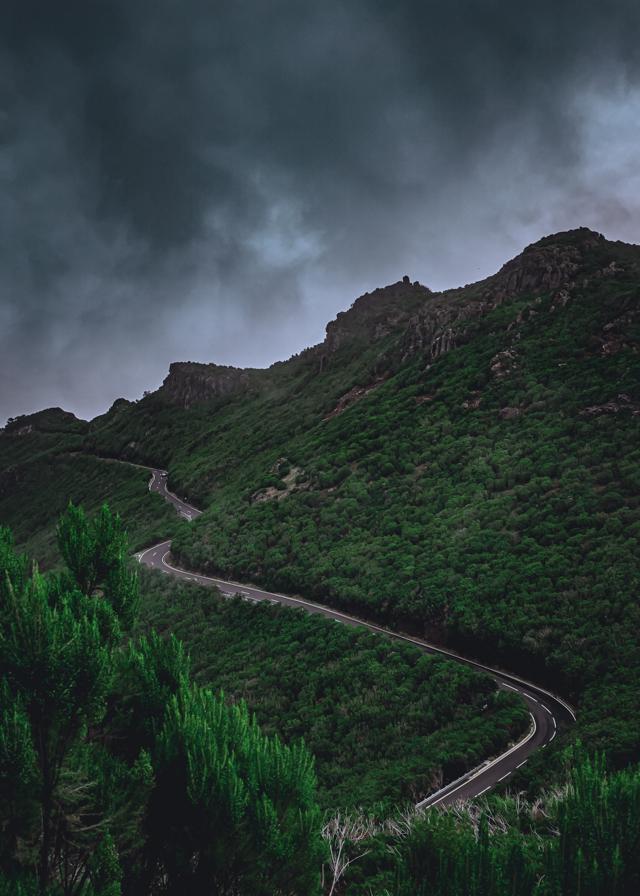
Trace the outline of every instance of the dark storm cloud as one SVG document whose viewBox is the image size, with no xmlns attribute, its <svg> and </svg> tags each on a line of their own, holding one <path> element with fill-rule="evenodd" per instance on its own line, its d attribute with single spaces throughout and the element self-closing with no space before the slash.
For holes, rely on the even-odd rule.
<svg viewBox="0 0 640 896">
<path fill-rule="evenodd" d="M 0 417 L 55 403 L 92 415 L 120 393 L 134 397 L 160 380 L 170 360 L 190 358 L 260 366 L 321 338 L 323 324 L 360 292 L 408 273 L 438 288 L 478 278 L 547 230 L 585 224 L 629 240 L 637 239 L 639 192 L 637 157 L 640 7 L 634 2 L 451 0 L 446 2 L 342 2 L 145 0 L 6 0 L 0 42 L 0 179 L 2 183 L 0 291 Z"/>
</svg>

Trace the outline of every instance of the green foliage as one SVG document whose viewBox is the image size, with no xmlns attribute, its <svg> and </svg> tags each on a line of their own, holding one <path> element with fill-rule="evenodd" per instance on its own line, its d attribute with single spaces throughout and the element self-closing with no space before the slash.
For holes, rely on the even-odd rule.
<svg viewBox="0 0 640 896">
<path fill-rule="evenodd" d="M 152 695 L 158 693 L 163 704 L 169 691 L 175 693 L 179 682 L 175 670 L 175 636 L 189 649 L 195 680 L 222 688 L 235 701 L 246 700 L 264 730 L 294 744 L 303 737 L 315 757 L 319 781 L 319 798 L 323 807 L 386 806 L 419 800 L 443 779 L 448 780 L 502 749 L 525 730 L 530 719 L 520 698 L 497 690 L 492 680 L 456 663 L 424 654 L 412 645 L 391 642 L 374 633 L 337 624 L 322 617 L 267 604 L 253 605 L 241 600 L 221 600 L 213 590 L 172 581 L 162 574 L 142 569 L 141 578 L 140 629 L 146 631 L 153 626 L 167 638 L 164 648 L 153 646 L 153 656 L 167 655 L 161 671 L 150 682 L 131 683 L 130 690 Z M 138 662 L 135 668 L 150 669 L 150 662 Z M 141 640 L 142 649 L 154 637 L 153 633 Z M 131 714 L 147 719 L 136 707 Z"/>
<path fill-rule="evenodd" d="M 460 818 L 449 812 L 428 814 L 413 826 L 408 837 L 399 845 L 394 896 L 446 896 L 582 896 L 629 896 L 638 892 L 640 884 L 640 769 L 636 767 L 609 775 L 603 761 L 577 757 L 577 763 L 570 775 L 566 795 L 547 806 L 542 825 L 531 816 L 528 830 L 508 827 L 491 811 L 481 814 L 479 821 L 471 816 Z"/>
<path fill-rule="evenodd" d="M 0 520 L 11 525 L 17 544 L 37 559 L 43 569 L 62 565 L 56 538 L 56 522 L 70 502 L 83 506 L 92 517 L 107 500 L 111 510 L 125 519 L 132 546 L 136 550 L 164 537 L 168 537 L 181 526 L 173 509 L 158 495 L 147 490 L 150 475 L 147 470 L 78 454 L 66 453 L 63 441 L 42 454 L 39 450 L 39 435 L 35 433 L 12 439 L 0 434 Z M 13 442 L 18 442 L 22 450 L 18 461 L 11 463 Z"/>
<path fill-rule="evenodd" d="M 112 837 L 107 833 L 101 840 L 96 851 L 92 856 L 90 862 L 90 874 L 95 896 L 121 896 L 121 887 L 122 871 L 116 846 Z"/>
<path fill-rule="evenodd" d="M 129 570 L 128 555 L 128 539 L 119 516 L 112 513 L 107 504 L 103 505 L 92 519 L 88 520 L 83 509 L 70 503 L 57 528 L 59 549 L 67 568 L 72 575 L 77 586 L 83 594 L 93 596 L 98 588 L 124 625 L 130 625 L 135 615 L 137 596 L 137 577 Z"/>
<path fill-rule="evenodd" d="M 71 505 L 59 526 L 60 549 L 69 566 L 64 572 L 44 577 L 13 552 L 10 533 L 0 530 L 0 701 L 0 892 L 17 896 L 118 896 L 122 893 L 209 893 L 215 880 L 218 893 L 311 894 L 317 888 L 321 855 L 313 762 L 304 745 L 286 747 L 275 737 L 264 736 L 244 705 L 232 706 L 190 681 L 188 659 L 176 638 L 161 640 L 154 632 L 134 643 L 123 641 L 122 632 L 131 622 L 137 599 L 137 579 L 128 571 L 126 539 L 118 517 L 104 507 L 93 520 Z"/>
<path fill-rule="evenodd" d="M 402 849 L 397 875 L 396 896 L 446 896 L 461 894 L 468 896 L 527 896 L 535 891 L 540 865 L 540 858 L 534 853 L 534 861 L 528 861 L 531 844 L 524 838 L 512 833 L 491 837 L 486 816 L 481 818 L 479 828 L 475 832 L 470 824 L 461 824 L 449 814 L 440 815 L 436 811 L 417 824 Z"/>
<path fill-rule="evenodd" d="M 60 580 L 43 578 L 35 569 L 29 579 L 22 575 L 25 563 L 4 553 L 7 561 L 0 641 L 0 664 L 4 710 L 2 718 L 4 763 L 17 764 L 7 807 L 15 814 L 10 822 L 13 841 L 19 837 L 21 823 L 29 827 L 31 819 L 39 817 L 39 843 L 38 876 L 41 887 L 47 887 L 53 868 L 64 862 L 69 839 L 73 836 L 70 821 L 78 805 L 69 797 L 68 772 L 88 726 L 100 722 L 111 681 L 111 654 L 119 634 L 118 621 L 109 603 L 71 587 L 65 588 Z"/>
<path fill-rule="evenodd" d="M 243 703 L 232 707 L 211 692 L 193 685 L 181 688 L 169 703 L 157 744 L 156 787 L 149 810 L 150 842 L 155 849 L 158 873 L 169 878 L 173 891 L 234 893 L 239 891 L 264 896 L 297 892 L 312 893 L 317 890 L 319 861 L 319 813 L 315 800 L 315 778 L 311 757 L 303 746 L 286 747 L 276 738 L 265 737 Z"/>
<path fill-rule="evenodd" d="M 113 715 L 112 726 L 120 732 L 119 739 L 127 756 L 135 756 L 142 750 L 151 751 L 163 721 L 165 709 L 174 695 L 187 685 L 190 679 L 190 661 L 182 643 L 173 634 L 164 640 L 152 629 L 148 635 L 129 642 L 117 658 L 117 670 L 116 689 L 112 699 L 110 710 Z"/>
<path fill-rule="evenodd" d="M 572 771 L 567 799 L 560 804 L 558 815 L 559 846 L 549 854 L 546 873 L 556 881 L 559 892 L 577 891 L 598 896 L 613 896 L 636 893 L 640 890 L 640 769 L 636 767 L 609 775 L 602 757 L 594 760 L 585 760 Z"/>
</svg>

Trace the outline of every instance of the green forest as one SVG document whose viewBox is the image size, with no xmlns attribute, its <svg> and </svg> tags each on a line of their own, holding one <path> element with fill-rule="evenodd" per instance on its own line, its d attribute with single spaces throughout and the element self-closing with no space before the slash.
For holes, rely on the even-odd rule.
<svg viewBox="0 0 640 896">
<path fill-rule="evenodd" d="M 324 717 L 316 705 L 320 678 L 311 674 L 295 688 L 288 658 L 311 653 L 305 673 L 313 672 L 315 652 L 335 653 L 340 680 L 333 692 L 344 701 L 371 686 L 370 672 L 387 692 L 424 684 L 432 702 L 406 708 L 407 726 L 420 725 L 419 711 L 442 713 L 447 737 L 464 734 L 475 699 L 490 699 L 485 679 L 446 662 L 385 643 L 382 638 L 302 616 L 298 611 L 248 606 L 238 598 L 225 602 L 213 592 L 185 585 L 176 590 L 148 573 L 141 590 L 120 518 L 105 506 L 91 518 L 71 504 L 56 528 L 63 569 L 43 575 L 15 550 L 10 531 L 0 529 L 0 893 L 4 896 L 108 896 L 143 893 L 238 896 L 311 896 L 318 894 L 421 896 L 428 893 L 473 896 L 632 896 L 640 882 L 640 770 L 611 771 L 604 760 L 578 747 L 563 752 L 564 781 L 529 802 L 520 794 L 495 795 L 471 805 L 422 812 L 385 803 L 365 763 L 359 778 L 335 777 L 337 763 L 349 763 L 350 735 L 367 750 L 360 726 L 372 720 L 351 717 L 338 735 L 345 748 L 328 763 L 314 725 Z M 363 782 L 375 806 L 338 809 L 331 799 L 343 787 L 353 793 Z M 319 750 L 318 777 L 314 757 L 292 725 L 283 738 L 275 730 L 285 728 L 285 698 Z M 494 723 L 518 717 L 510 697 L 492 708 Z M 227 681 L 256 702 L 256 716 L 241 697 L 219 689 Z M 262 631 L 264 644 L 254 655 L 243 647 L 243 640 Z M 254 695 L 252 677 L 264 680 L 266 701 Z M 392 777 L 397 754 L 378 757 Z M 390 716 L 399 712 L 391 699 L 386 705 Z M 161 632 L 149 627 L 157 616 Z M 469 701 L 461 712 L 456 701 Z M 419 736 L 409 742 L 419 750 Z"/>
<path fill-rule="evenodd" d="M 248 896 L 629 896 L 640 891 L 640 320 L 640 250 L 574 230 L 536 243 L 492 279 L 435 296 L 400 284 L 360 298 L 339 320 L 341 338 L 249 375 L 243 389 L 192 405 L 161 389 L 135 402 L 117 401 L 106 414 L 86 423 L 56 408 L 12 420 L 0 434 L 0 520 L 5 527 L 0 540 L 0 896 L 131 896 L 141 894 Z M 366 631 L 267 603 L 255 605 L 139 568 L 131 553 L 170 538 L 174 562 L 191 569 L 332 605 L 395 631 L 410 633 L 530 679 L 572 702 L 578 718 L 504 785 L 464 806 L 420 812 L 413 805 L 423 795 L 504 748 L 528 727 L 526 709 L 485 676 Z M 205 512 L 189 525 L 148 488 L 149 473 L 137 464 L 167 468 L 170 488 Z M 444 321 L 437 339 L 428 328 L 430 301 Z M 559 287 L 550 286 L 558 259 L 571 270 Z M 543 273 L 533 283 L 531 257 Z"/>
<path fill-rule="evenodd" d="M 213 493 L 210 508 L 193 526 L 179 531 L 172 550 L 183 565 L 259 582 L 269 588 L 302 595 L 450 644 L 462 651 L 532 676 L 581 705 L 578 735 L 595 748 L 605 749 L 620 766 L 636 757 L 640 748 L 640 648 L 638 643 L 640 574 L 640 417 L 623 408 L 617 414 L 585 415 L 583 411 L 620 393 L 640 401 L 638 354 L 630 349 L 608 357 L 594 353 L 590 336 L 635 301 L 634 289 L 594 287 L 565 309 L 551 313 L 551 298 L 508 303 L 482 321 L 472 339 L 425 370 L 421 361 L 413 361 L 359 403 L 288 442 L 264 467 L 262 478 L 250 468 L 231 474 Z M 501 380 L 489 375 L 490 362 L 504 345 L 509 327 L 533 306 L 536 313 L 518 323 L 517 366 Z M 284 476 L 295 467 L 300 485 L 279 499 L 255 501 L 255 494 L 275 477 L 284 492 Z M 481 395 L 479 408 L 464 407 L 470 396 Z M 513 420 L 500 415 L 503 408 L 519 409 Z M 244 430 L 237 427 L 235 444 L 243 442 Z M 176 464 L 176 479 L 185 467 Z"/>
<path fill-rule="evenodd" d="M 5 472 L 0 474 L 0 521 L 10 521 L 14 538 L 21 548 L 37 559 L 42 568 L 52 567 L 61 562 L 56 537 L 56 520 L 70 501 L 81 505 L 89 512 L 96 512 L 105 501 L 126 520 L 131 545 L 134 550 L 177 532 L 181 524 L 173 510 L 160 496 L 148 491 L 149 474 L 147 470 L 129 465 L 111 463 L 65 450 L 65 436 L 55 446 L 41 453 L 35 451 L 21 463 L 9 464 L 8 450 L 17 440 L 0 440 L 0 463 L 8 464 Z"/>
<path fill-rule="evenodd" d="M 529 717 L 523 702 L 513 694 L 496 690 L 493 680 L 457 663 L 424 654 L 417 647 L 389 641 L 379 635 L 269 603 L 252 604 L 239 598 L 224 600 L 211 589 L 173 581 L 157 572 L 142 570 L 138 629 L 142 635 L 152 630 L 181 639 L 190 655 L 193 678 L 201 684 L 223 689 L 229 700 L 245 701 L 266 733 L 279 735 L 287 744 L 303 739 L 315 757 L 319 800 L 323 808 L 386 810 L 395 805 L 416 802 L 441 785 L 503 749 L 528 729 Z"/>
<path fill-rule="evenodd" d="M 274 894 L 318 892 L 322 847 L 313 758 L 302 742 L 287 746 L 277 736 L 265 734 L 245 705 L 193 681 L 185 648 L 174 636 L 131 635 L 139 598 L 136 574 L 131 571 L 128 546 L 120 519 L 105 506 L 91 519 L 72 504 L 58 526 L 59 547 L 66 568 L 44 577 L 15 551 L 9 530 L 0 530 L 0 682 L 2 709 L 0 726 L 0 894 L 68 896 L 116 896 L 121 893 L 237 893 Z"/>
</svg>

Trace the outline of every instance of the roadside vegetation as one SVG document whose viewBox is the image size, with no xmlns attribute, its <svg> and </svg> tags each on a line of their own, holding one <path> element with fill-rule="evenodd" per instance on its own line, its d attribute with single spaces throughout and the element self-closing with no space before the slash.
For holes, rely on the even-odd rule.
<svg viewBox="0 0 640 896">
<path fill-rule="evenodd" d="M 448 810 L 392 816 L 381 823 L 370 816 L 347 815 L 332 831 L 332 855 L 337 856 L 341 846 L 339 867 L 351 862 L 339 876 L 341 891 L 351 896 L 368 896 L 372 893 L 394 896 L 551 896 L 631 896 L 637 892 L 640 881 L 640 856 L 637 846 L 640 833 L 640 816 L 636 810 L 640 799 L 640 771 L 637 766 L 612 773 L 602 758 L 590 759 L 580 747 L 566 752 L 561 784 L 530 802 L 519 796 L 496 797 Z"/>
<path fill-rule="evenodd" d="M 497 691 L 493 680 L 459 664 L 424 654 L 414 647 L 387 641 L 382 636 L 359 630 L 298 610 L 219 597 L 213 589 L 180 583 L 142 568 L 139 631 L 153 630 L 180 638 L 189 654 L 195 681 L 224 691 L 229 699 L 246 701 L 266 734 L 276 734 L 290 745 L 303 739 L 315 757 L 320 805 L 328 809 L 352 809 L 357 806 L 384 812 L 395 806 L 415 803 L 435 789 L 500 751 L 526 731 L 530 720 L 524 704 L 517 696 Z"/>
<path fill-rule="evenodd" d="M 0 522 L 10 522 L 17 545 L 37 559 L 42 568 L 48 568 L 59 565 L 61 560 L 56 539 L 56 521 L 70 501 L 84 506 L 89 513 L 96 512 L 105 501 L 126 520 L 131 547 L 135 550 L 178 532 L 181 523 L 172 507 L 159 496 L 148 491 L 149 474 L 147 470 L 82 455 L 50 450 L 43 454 L 6 468 L 0 475 Z M 24 439 L 0 438 L 0 459 L 4 459 L 4 452 L 16 441 L 24 443 Z"/>
</svg>

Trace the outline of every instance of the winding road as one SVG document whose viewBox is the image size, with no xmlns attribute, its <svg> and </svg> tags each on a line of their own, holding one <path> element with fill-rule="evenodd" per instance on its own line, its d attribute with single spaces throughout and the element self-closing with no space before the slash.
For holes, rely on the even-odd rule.
<svg viewBox="0 0 640 896">
<path fill-rule="evenodd" d="M 505 782 L 526 763 L 533 752 L 548 745 L 556 736 L 558 728 L 575 721 L 575 712 L 564 700 L 528 681 L 464 657 L 452 651 L 436 646 L 416 637 L 400 634 L 322 605 L 303 599 L 266 591 L 257 587 L 195 573 L 178 567 L 171 562 L 171 541 L 165 541 L 136 554 L 137 559 L 145 565 L 177 578 L 202 585 L 216 586 L 225 597 L 239 596 L 251 602 L 267 601 L 321 615 L 347 625 L 363 627 L 395 640 L 414 644 L 426 653 L 444 656 L 488 674 L 495 680 L 499 688 L 518 693 L 526 703 L 532 724 L 525 736 L 500 755 L 488 760 L 419 802 L 417 808 L 448 804 L 481 796 L 501 782 Z M 191 522 L 202 513 L 168 489 L 168 472 L 159 469 L 147 468 L 152 472 L 148 490 L 157 493 L 174 506 L 177 512 Z"/>
</svg>

